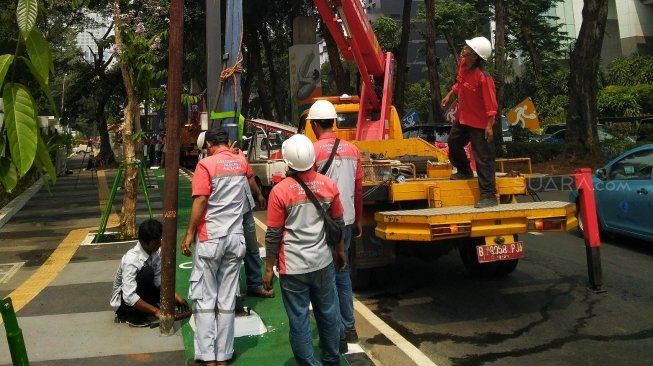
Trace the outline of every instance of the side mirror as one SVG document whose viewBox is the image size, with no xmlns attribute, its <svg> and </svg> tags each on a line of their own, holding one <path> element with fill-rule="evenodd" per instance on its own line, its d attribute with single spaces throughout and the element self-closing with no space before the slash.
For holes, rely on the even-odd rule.
<svg viewBox="0 0 653 366">
<path fill-rule="evenodd" d="M 597 169 L 596 174 L 595 174 L 598 179 L 602 180 L 606 180 L 607 178 L 607 172 L 605 168 L 599 168 L 601 169 Z"/>
</svg>

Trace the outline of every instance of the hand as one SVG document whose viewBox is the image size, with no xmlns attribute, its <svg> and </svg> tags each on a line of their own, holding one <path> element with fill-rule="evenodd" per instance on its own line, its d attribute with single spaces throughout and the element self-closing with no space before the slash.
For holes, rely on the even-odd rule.
<svg viewBox="0 0 653 366">
<path fill-rule="evenodd" d="M 362 225 L 360 221 L 358 221 L 354 223 L 354 229 L 353 238 L 361 238 L 362 236 Z"/>
<path fill-rule="evenodd" d="M 260 209 L 265 209 L 267 203 L 265 197 L 264 198 L 263 194 L 259 193 L 259 194 L 257 197 L 257 202 Z"/>
<path fill-rule="evenodd" d="M 273 289 L 273 285 L 272 283 L 274 275 L 272 268 L 267 268 L 266 266 L 266 271 L 263 276 L 262 281 L 263 279 L 263 285 L 264 289 L 269 291 Z"/>
<path fill-rule="evenodd" d="M 487 124 L 489 125 L 485 128 L 485 137 L 488 143 L 493 141 L 493 127 L 491 124 Z"/>
<path fill-rule="evenodd" d="M 441 101 L 441 108 L 445 108 L 448 104 L 450 99 L 450 94 L 447 94 Z"/>
<path fill-rule="evenodd" d="M 343 250 L 336 250 L 336 259 L 337 271 L 342 271 L 346 266 L 347 265 L 345 251 Z"/>
<path fill-rule="evenodd" d="M 161 315 L 161 313 L 160 309 L 157 308 L 155 312 L 154 311 L 154 316 L 160 319 Z"/>
<path fill-rule="evenodd" d="M 193 235 L 191 235 L 187 233 L 184 238 L 181 245 L 181 249 L 182 255 L 189 257 L 192 255 L 191 247 L 193 239 Z"/>
<path fill-rule="evenodd" d="M 187 299 L 185 299 L 177 294 L 175 294 L 175 302 L 183 309 L 181 310 L 185 310 L 189 309 L 189 306 L 186 300 Z"/>
</svg>

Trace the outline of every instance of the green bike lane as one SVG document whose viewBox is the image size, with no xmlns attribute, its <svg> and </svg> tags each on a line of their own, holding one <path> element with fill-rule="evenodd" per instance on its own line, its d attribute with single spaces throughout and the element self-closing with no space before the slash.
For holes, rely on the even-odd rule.
<svg viewBox="0 0 653 366">
<path fill-rule="evenodd" d="M 265 299 L 254 297 L 245 297 L 244 304 L 258 314 L 266 328 L 266 332 L 260 335 L 236 337 L 234 345 L 236 357 L 232 364 L 237 365 L 295 365 L 293 355 L 288 338 L 289 330 L 288 321 L 282 301 L 278 279 L 274 280 L 275 298 Z M 190 177 L 180 174 L 179 181 L 177 242 L 180 243 L 186 230 L 192 204 Z M 182 255 L 177 250 L 176 292 L 187 298 L 191 269 L 191 259 Z M 189 321 L 184 320 L 181 327 L 186 359 L 190 361 L 194 359 L 193 337 L 194 333 Z M 374 365 L 364 353 L 351 353 L 341 358 L 341 365 Z M 314 319 L 311 317 L 311 331 L 316 356 L 320 352 L 318 346 L 319 338 Z M 153 170 L 159 184 L 159 189 L 163 192 L 163 170 Z M 243 294 L 246 288 L 244 270 L 241 265 L 241 291 Z"/>
</svg>

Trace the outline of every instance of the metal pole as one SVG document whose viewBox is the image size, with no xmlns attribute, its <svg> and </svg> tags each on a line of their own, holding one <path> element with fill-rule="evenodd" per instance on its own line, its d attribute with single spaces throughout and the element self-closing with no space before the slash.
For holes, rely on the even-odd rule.
<svg viewBox="0 0 653 366">
<path fill-rule="evenodd" d="M 221 21 L 221 0 L 206 0 L 206 23 L 205 27 L 206 31 L 207 77 L 207 105 L 206 109 L 210 116 L 210 111 L 216 111 L 218 89 L 219 85 L 219 75 L 222 62 L 221 37 L 222 28 Z M 215 121 L 209 121 L 209 128 L 213 128 Z"/>
<path fill-rule="evenodd" d="M 7 341 L 9 348 L 13 365 L 16 366 L 28 366 L 29 363 L 27 354 L 21 329 L 18 325 L 11 298 L 0 300 L 0 311 L 5 325 Z"/>
<path fill-rule="evenodd" d="M 179 170 L 179 144 L 180 124 L 182 123 L 181 100 L 183 49 L 183 19 L 184 5 L 183 0 L 172 0 L 170 5 L 169 56 L 167 94 L 167 106 L 168 110 L 166 154 L 164 185 L 163 212 L 163 234 L 161 252 L 161 313 L 160 332 L 164 334 L 170 334 L 174 321 L 174 305 L 175 283 L 176 257 Z"/>
</svg>

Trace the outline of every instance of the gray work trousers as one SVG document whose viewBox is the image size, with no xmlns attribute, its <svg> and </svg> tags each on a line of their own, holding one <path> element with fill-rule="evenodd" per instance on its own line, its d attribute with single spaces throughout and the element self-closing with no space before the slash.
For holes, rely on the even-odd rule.
<svg viewBox="0 0 653 366">
<path fill-rule="evenodd" d="M 222 361 L 229 360 L 233 355 L 235 312 L 236 297 L 238 290 L 238 282 L 239 268 L 246 251 L 244 234 L 232 234 L 221 238 L 204 242 L 196 242 L 193 260 L 193 266 L 190 279 L 189 297 L 193 302 L 193 310 L 196 328 L 194 339 L 195 359 L 203 361 Z"/>
</svg>

